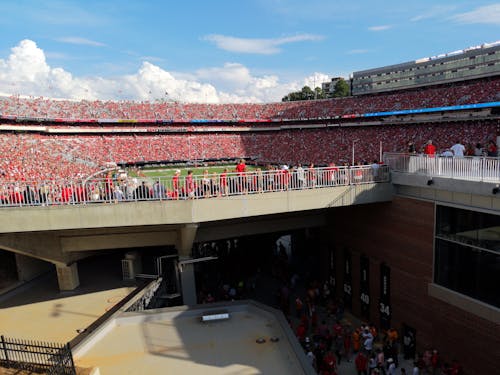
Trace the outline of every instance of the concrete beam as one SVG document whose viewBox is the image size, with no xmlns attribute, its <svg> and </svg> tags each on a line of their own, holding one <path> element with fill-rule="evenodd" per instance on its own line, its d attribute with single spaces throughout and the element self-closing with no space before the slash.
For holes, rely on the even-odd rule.
<svg viewBox="0 0 500 375">
<path fill-rule="evenodd" d="M 154 246 L 163 246 L 176 245 L 178 234 L 176 230 L 171 231 L 153 232 L 109 233 L 105 233 L 93 235 L 82 235 L 62 236 L 60 239 L 62 250 L 64 252 L 75 252 L 108 249 L 128 248 Z"/>
<path fill-rule="evenodd" d="M 5 250 L 35 258 L 50 262 L 59 265 L 67 265 L 78 259 L 82 258 L 81 254 L 63 254 L 61 247 L 60 240 L 56 233 L 47 232 L 33 233 L 0 234 L 0 248 Z"/>
<path fill-rule="evenodd" d="M 268 218 L 249 220 L 244 222 L 232 223 L 226 223 L 215 225 L 209 223 L 200 225 L 195 241 L 200 242 L 212 241 L 250 235 L 287 231 L 305 228 L 320 227 L 326 225 L 327 222 L 325 213 L 318 213 L 316 214 L 306 214 L 298 216 L 282 218 L 274 216 Z"/>
</svg>

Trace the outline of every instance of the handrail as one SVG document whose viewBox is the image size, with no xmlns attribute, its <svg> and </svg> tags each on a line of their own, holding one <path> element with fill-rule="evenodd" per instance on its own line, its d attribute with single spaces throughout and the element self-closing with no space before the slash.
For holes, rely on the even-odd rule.
<svg viewBox="0 0 500 375">
<path fill-rule="evenodd" d="M 170 175 L 148 178 L 135 177 L 99 178 L 71 181 L 20 181 L 0 183 L 0 207 L 48 206 L 61 205 L 80 205 L 100 203 L 115 203 L 139 201 L 185 200 L 214 198 L 252 194 L 323 188 L 328 187 L 354 185 L 389 181 L 388 167 L 384 165 L 366 165 L 362 166 L 342 167 L 333 166 L 318 168 L 296 168 L 276 170 L 257 170 L 240 173 L 218 173 L 182 176 L 175 178 Z"/>
<path fill-rule="evenodd" d="M 401 153 L 385 153 L 383 159 L 385 164 L 388 165 L 391 171 L 411 174 L 424 175 L 430 177 L 442 177 L 463 180 L 487 182 L 500 182 L 500 159 L 496 157 L 468 156 L 462 157 Z"/>
</svg>

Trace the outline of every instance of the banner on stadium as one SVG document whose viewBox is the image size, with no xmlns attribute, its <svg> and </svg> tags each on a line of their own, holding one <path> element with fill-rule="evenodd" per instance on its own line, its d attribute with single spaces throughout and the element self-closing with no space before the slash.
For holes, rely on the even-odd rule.
<svg viewBox="0 0 500 375">
<path fill-rule="evenodd" d="M 344 249 L 344 277 L 343 286 L 344 304 L 346 308 L 351 309 L 352 307 L 352 268 L 351 270 L 352 262 L 352 256 L 350 250 Z"/>
<path fill-rule="evenodd" d="M 369 258 L 364 255 L 360 255 L 360 296 L 361 316 L 369 320 L 370 304 L 369 281 Z"/>
<path fill-rule="evenodd" d="M 490 102 L 486 103 L 481 103 L 452 106 L 441 107 L 425 108 L 414 109 L 393 111 L 381 112 L 365 113 L 360 116 L 364 117 L 368 117 L 398 115 L 416 114 L 425 113 L 429 113 L 447 111 L 465 110 L 485 108 L 496 107 L 500 106 L 500 102 Z"/>
<path fill-rule="evenodd" d="M 380 295 L 379 306 L 380 320 L 380 324 L 382 328 L 386 329 L 390 328 L 391 317 L 392 311 L 391 312 L 390 293 L 390 267 L 385 264 L 386 263 L 381 263 L 380 268 Z"/>
</svg>

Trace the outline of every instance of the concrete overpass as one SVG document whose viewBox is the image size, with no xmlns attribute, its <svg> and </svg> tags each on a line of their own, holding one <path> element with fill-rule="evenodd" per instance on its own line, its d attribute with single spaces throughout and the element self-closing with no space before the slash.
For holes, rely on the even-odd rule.
<svg viewBox="0 0 500 375">
<path fill-rule="evenodd" d="M 326 224 L 326 214 L 336 207 L 386 201 L 392 200 L 392 185 L 388 182 L 373 183 L 254 194 L 248 194 L 204 199 L 130 202 L 48 206 L 5 207 L 0 210 L 0 248 L 19 254 L 53 263 L 56 267 L 61 290 L 72 290 L 79 285 L 77 261 L 106 249 L 122 249 L 152 246 L 176 246 L 180 260 L 185 262 L 181 278 L 185 304 L 195 303 L 194 276 L 191 260 L 193 243 L 202 242 L 248 235 L 322 226 Z"/>
</svg>

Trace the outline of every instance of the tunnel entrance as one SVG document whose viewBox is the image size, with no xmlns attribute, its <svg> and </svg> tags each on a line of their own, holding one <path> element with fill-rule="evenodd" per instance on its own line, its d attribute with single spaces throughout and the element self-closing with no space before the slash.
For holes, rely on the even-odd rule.
<svg viewBox="0 0 500 375">
<path fill-rule="evenodd" d="M 314 280 L 322 277 L 320 263 L 320 250 L 317 230 L 305 229 L 293 231 L 254 235 L 211 242 L 194 244 L 193 257 L 212 256 L 217 257 L 215 261 L 200 262 L 195 265 L 195 274 L 198 297 L 198 303 L 208 303 L 218 301 L 226 301 L 236 299 L 253 299 L 277 308 L 282 308 L 283 301 L 279 301 L 283 294 L 298 292 L 298 288 L 303 288 Z"/>
<path fill-rule="evenodd" d="M 7 288 L 12 285 L 18 282 L 19 279 L 18 274 L 15 253 L 8 251 L 0 250 L 0 290 Z"/>
</svg>

